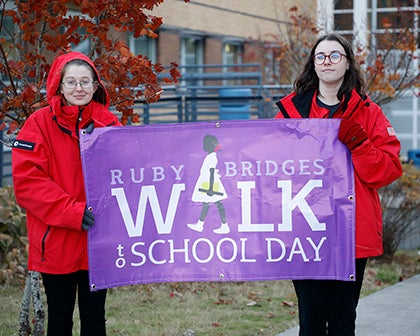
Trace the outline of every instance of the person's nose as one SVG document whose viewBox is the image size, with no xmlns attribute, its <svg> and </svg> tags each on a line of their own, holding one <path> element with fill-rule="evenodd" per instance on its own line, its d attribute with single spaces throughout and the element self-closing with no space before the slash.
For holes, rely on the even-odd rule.
<svg viewBox="0 0 420 336">
<path fill-rule="evenodd" d="M 330 55 L 326 55 L 325 58 L 324 65 L 327 64 L 329 65 L 332 64 L 330 57 Z"/>
</svg>

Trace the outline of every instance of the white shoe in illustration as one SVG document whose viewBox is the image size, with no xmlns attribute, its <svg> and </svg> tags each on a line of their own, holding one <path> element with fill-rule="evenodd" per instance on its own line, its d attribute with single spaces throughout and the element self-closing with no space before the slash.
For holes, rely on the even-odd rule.
<svg viewBox="0 0 420 336">
<path fill-rule="evenodd" d="M 214 230 L 213 232 L 217 234 L 226 234 L 230 232 L 230 229 L 227 223 L 222 223 L 220 227 L 219 228 Z"/>
<path fill-rule="evenodd" d="M 193 230 L 198 232 L 202 232 L 203 230 L 204 222 L 200 220 L 198 220 L 198 222 L 194 224 L 187 224 L 188 227 Z"/>
</svg>

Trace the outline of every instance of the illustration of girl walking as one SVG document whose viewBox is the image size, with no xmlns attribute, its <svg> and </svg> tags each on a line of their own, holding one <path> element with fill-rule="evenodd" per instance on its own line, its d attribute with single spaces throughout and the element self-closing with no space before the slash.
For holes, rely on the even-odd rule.
<svg viewBox="0 0 420 336">
<path fill-rule="evenodd" d="M 217 167 L 218 160 L 217 157 L 217 153 L 221 148 L 217 138 L 212 135 L 206 135 L 203 139 L 203 149 L 208 153 L 203 162 L 200 170 L 200 174 L 195 185 L 192 197 L 192 201 L 202 203 L 202 208 L 199 220 L 195 223 L 186 225 L 191 229 L 199 232 L 203 232 L 204 222 L 209 210 L 210 204 L 215 204 L 219 213 L 221 221 L 221 226 L 213 231 L 214 233 L 221 234 L 229 233 L 230 231 L 226 218 L 225 209 L 222 200 L 227 198 L 226 192 L 220 178 Z"/>
</svg>

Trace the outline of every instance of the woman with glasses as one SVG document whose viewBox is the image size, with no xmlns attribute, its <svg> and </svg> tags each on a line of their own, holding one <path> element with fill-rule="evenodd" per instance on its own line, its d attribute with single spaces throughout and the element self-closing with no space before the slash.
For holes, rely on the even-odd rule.
<svg viewBox="0 0 420 336">
<path fill-rule="evenodd" d="M 275 118 L 336 118 L 341 120 L 337 138 L 349 149 L 354 168 L 356 211 L 356 258 L 355 262 L 356 272 L 356 281 L 320 280 L 294 280 L 293 283 L 298 299 L 300 329 L 299 336 L 327 335 L 332 336 L 355 336 L 356 309 L 360 295 L 366 263 L 369 257 L 380 256 L 383 252 L 381 207 L 377 189 L 385 186 L 401 176 L 402 170 L 399 158 L 400 144 L 392 127 L 377 104 L 373 103 L 366 93 L 365 83 L 360 66 L 356 60 L 350 44 L 343 36 L 336 34 L 329 34 L 321 37 L 314 45 L 302 71 L 294 83 L 294 91 L 278 102 L 279 111 Z"/>
<path fill-rule="evenodd" d="M 73 314 L 77 295 L 80 318 L 81 335 L 106 335 L 105 318 L 106 289 L 90 293 L 88 277 L 88 264 L 87 231 L 94 223 L 93 214 L 87 209 L 79 146 L 79 131 L 85 128 L 91 132 L 96 127 L 120 125 L 119 121 L 109 110 L 109 98 L 92 61 L 82 53 L 73 52 L 59 56 L 53 63 L 48 76 L 46 89 L 48 105 L 29 116 L 17 137 L 12 152 L 14 190 L 18 204 L 26 210 L 29 245 L 28 270 L 41 272 L 47 298 L 48 312 L 48 324 L 47 335 L 72 336 Z"/>
</svg>

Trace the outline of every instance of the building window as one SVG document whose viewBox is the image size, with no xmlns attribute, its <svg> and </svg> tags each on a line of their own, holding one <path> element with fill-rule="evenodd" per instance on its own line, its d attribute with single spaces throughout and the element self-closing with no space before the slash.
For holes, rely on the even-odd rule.
<svg viewBox="0 0 420 336">
<path fill-rule="evenodd" d="M 225 42 L 223 46 L 223 65 L 232 65 L 241 64 L 243 61 L 243 44 L 240 42 Z M 224 80 L 223 83 L 225 85 L 243 85 L 242 80 Z M 234 71 L 234 67 L 224 67 L 223 70 L 226 71 Z"/>
<path fill-rule="evenodd" d="M 231 65 L 238 64 L 242 63 L 243 57 L 243 44 L 240 42 L 225 42 L 223 48 L 223 64 L 227 65 Z"/>
<path fill-rule="evenodd" d="M 78 44 L 77 45 L 72 43 L 71 45 L 71 49 L 74 51 L 80 52 L 87 55 L 89 54 L 91 48 L 92 42 L 90 38 L 85 38 L 87 39 L 84 39 Z M 82 36 L 86 36 L 88 33 L 85 27 L 79 27 L 76 32 Z"/>
<path fill-rule="evenodd" d="M 197 65 L 203 64 L 203 53 L 204 55 L 203 48 L 203 41 L 202 37 L 198 36 L 186 36 L 182 37 L 181 44 L 181 49 L 180 53 L 181 65 L 184 66 L 184 73 L 194 73 L 199 71 Z"/>
<path fill-rule="evenodd" d="M 391 73 L 403 73 L 411 66 L 418 67 L 418 61 L 410 56 L 410 52 L 405 52 L 403 48 L 399 49 L 393 47 L 406 42 L 404 38 L 405 34 L 412 34 L 417 40 L 417 48 L 420 48 L 420 39 L 419 12 L 420 0 L 369 0 L 363 1 L 355 0 L 351 1 L 334 1 L 334 25 L 339 33 L 356 35 L 363 34 L 366 42 L 365 46 L 371 49 L 376 49 L 376 55 L 382 55 L 385 65 L 385 70 Z M 384 110 L 397 132 L 402 144 L 401 154 L 404 158 L 407 150 L 419 148 L 420 141 L 418 137 L 420 124 L 418 118 L 419 98 L 408 90 L 402 97 L 385 105 Z M 344 14 L 349 14 L 353 11 L 353 23 L 351 28 L 348 20 L 343 20 Z M 363 27 L 366 29 L 360 29 L 356 27 Z"/>
<path fill-rule="evenodd" d="M 71 43 L 70 44 L 71 50 L 74 51 L 80 52 L 86 55 L 88 55 L 90 51 L 92 43 L 91 39 L 89 38 L 83 38 L 81 42 L 77 44 Z M 70 10 L 67 13 L 66 18 L 70 19 L 73 17 L 78 16 L 80 19 L 85 20 L 92 20 L 87 16 L 78 11 Z M 82 27 L 78 27 L 76 31 L 76 33 L 83 37 L 88 36 L 88 32 L 86 28 Z M 65 26 L 61 26 L 60 29 L 60 33 L 63 34 L 65 33 L 67 29 Z"/>
<path fill-rule="evenodd" d="M 17 55 L 16 50 L 13 45 L 13 41 L 15 37 L 16 27 L 13 21 L 13 18 L 9 16 L 3 16 L 3 12 L 0 12 L 0 18 L 2 18 L 2 24 L 0 32 L 0 38 L 2 47 L 6 54 L 8 59 L 13 60 L 17 60 Z"/>
<path fill-rule="evenodd" d="M 381 41 L 391 34 L 394 40 L 398 40 L 398 36 L 404 30 L 408 28 L 412 30 L 412 32 L 418 36 L 420 32 L 418 25 L 418 0 L 388 0 L 366 1 L 366 5 L 364 8 L 358 7 L 356 1 L 348 0 L 339 0 L 334 3 L 334 27 L 337 32 L 347 36 L 350 34 L 355 35 L 365 34 L 367 39 L 369 39 L 377 48 L 382 49 Z M 366 27 L 358 32 L 355 22 L 363 23 L 357 27 Z"/>
<path fill-rule="evenodd" d="M 157 40 L 153 38 L 145 36 L 141 36 L 137 38 L 134 38 L 133 34 L 130 34 L 129 39 L 129 47 L 131 52 L 135 55 L 142 55 L 147 57 L 152 63 L 156 63 L 157 57 Z"/>
<path fill-rule="evenodd" d="M 334 1 L 335 5 L 335 9 L 338 10 L 353 9 L 353 0 L 336 0 L 338 1 Z"/>
<path fill-rule="evenodd" d="M 5 39 L 9 41 L 12 40 L 15 30 L 15 26 L 13 22 L 13 18 L 9 16 L 2 16 L 4 15 L 3 12 L 0 12 L 0 17 L 2 17 L 2 24 L 0 32 L 0 37 Z"/>
<path fill-rule="evenodd" d="M 338 13 L 335 14 L 334 27 L 335 31 L 348 31 L 353 29 L 353 11 L 349 12 L 345 11 Z"/>
<path fill-rule="evenodd" d="M 285 76 L 281 76 L 281 69 L 279 60 L 280 50 L 277 44 L 268 44 L 263 47 L 264 52 L 263 56 L 264 64 L 264 73 L 263 77 L 265 82 L 268 84 L 277 84 Z"/>
<path fill-rule="evenodd" d="M 397 1 L 393 0 L 377 0 L 377 8 L 384 8 L 397 7 L 401 7 L 414 6 L 414 1 L 416 0 L 399 0 Z"/>
</svg>

